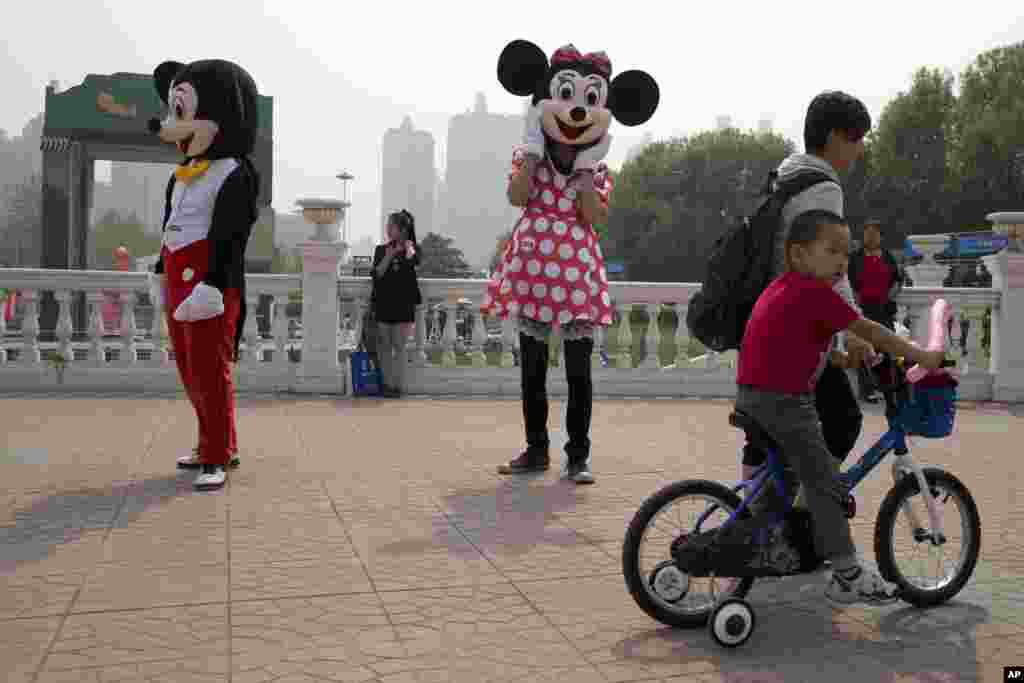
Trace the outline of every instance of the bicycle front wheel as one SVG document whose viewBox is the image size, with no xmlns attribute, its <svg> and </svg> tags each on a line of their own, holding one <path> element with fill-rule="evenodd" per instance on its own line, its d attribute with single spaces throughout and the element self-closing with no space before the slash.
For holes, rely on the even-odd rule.
<svg viewBox="0 0 1024 683">
<path fill-rule="evenodd" d="M 924 468 L 923 473 L 939 511 L 944 538 L 932 539 L 927 506 L 916 477 L 911 474 L 904 476 L 887 494 L 880 508 L 875 529 L 875 552 L 879 570 L 883 577 L 901 588 L 901 597 L 907 602 L 919 607 L 935 606 L 948 601 L 962 589 L 972 575 L 980 553 L 981 535 L 980 517 L 975 503 L 968 489 L 953 475 L 937 468 Z M 912 528 L 911 517 L 905 512 L 909 508 L 923 528 Z"/>
</svg>

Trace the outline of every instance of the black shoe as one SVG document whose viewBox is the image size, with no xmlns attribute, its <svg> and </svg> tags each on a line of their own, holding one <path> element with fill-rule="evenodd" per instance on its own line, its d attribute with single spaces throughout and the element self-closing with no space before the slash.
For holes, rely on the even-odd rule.
<svg viewBox="0 0 1024 683">
<path fill-rule="evenodd" d="M 550 466 L 550 457 L 546 451 L 537 451 L 528 449 L 519 456 L 506 464 L 499 465 L 497 469 L 499 474 L 515 474 L 547 471 Z"/>
<path fill-rule="evenodd" d="M 401 395 L 401 391 L 396 388 L 392 387 L 385 387 L 382 391 L 382 396 L 385 398 L 400 398 L 402 394 Z"/>
<path fill-rule="evenodd" d="M 570 458 L 566 464 L 562 474 L 562 478 L 573 482 L 579 485 L 589 484 L 593 484 L 595 481 L 594 477 L 589 468 L 588 464 L 589 458 L 584 460 Z"/>
</svg>

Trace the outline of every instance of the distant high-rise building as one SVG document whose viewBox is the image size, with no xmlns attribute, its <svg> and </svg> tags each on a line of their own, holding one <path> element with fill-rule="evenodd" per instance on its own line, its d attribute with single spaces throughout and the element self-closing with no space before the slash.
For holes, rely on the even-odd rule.
<svg viewBox="0 0 1024 683">
<path fill-rule="evenodd" d="M 511 229 L 521 210 L 509 205 L 506 196 L 506 183 L 514 150 L 522 140 L 523 116 L 488 113 L 484 94 L 477 94 L 474 109 L 452 117 L 449 122 L 445 174 L 436 232 L 453 239 L 455 248 L 461 249 L 468 263 L 477 269 L 486 267 L 499 235 Z"/>
<path fill-rule="evenodd" d="M 722 130 L 734 127 L 733 126 L 732 116 L 727 115 L 720 115 L 716 117 L 716 122 L 715 126 L 716 130 Z"/>
<path fill-rule="evenodd" d="M 382 167 L 381 184 L 382 212 L 381 239 L 386 239 L 386 218 L 390 213 L 404 209 L 410 211 L 415 218 L 417 239 L 421 239 L 429 232 L 434 230 L 434 210 L 436 198 L 437 171 L 435 165 L 435 144 L 433 136 L 427 131 L 414 129 L 410 116 L 406 116 L 399 128 L 392 128 L 385 133 L 382 143 Z"/>
</svg>

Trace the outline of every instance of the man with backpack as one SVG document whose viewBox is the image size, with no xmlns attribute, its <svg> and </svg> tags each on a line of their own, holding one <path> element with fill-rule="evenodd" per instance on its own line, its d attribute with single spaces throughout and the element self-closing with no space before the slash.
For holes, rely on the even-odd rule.
<svg viewBox="0 0 1024 683">
<path fill-rule="evenodd" d="M 897 308 L 895 298 L 902 288 L 904 275 L 894 256 L 882 246 L 881 220 L 870 219 L 864 223 L 862 246 L 851 254 L 849 263 L 848 276 L 864 316 L 894 331 Z M 861 367 L 860 376 L 861 397 L 870 402 L 878 401 L 870 372 Z"/>
<path fill-rule="evenodd" d="M 738 349 L 754 303 L 770 281 L 785 271 L 784 244 L 794 218 L 803 212 L 820 209 L 844 216 L 843 193 L 838 173 L 847 169 L 864 154 L 864 137 L 871 127 L 871 117 L 862 101 L 838 90 L 818 94 L 808 106 L 804 127 L 805 154 L 792 154 L 770 175 L 754 213 L 719 239 L 713 248 L 702 289 L 691 299 L 686 320 L 692 335 L 714 351 Z M 864 416 L 845 370 L 828 362 L 829 354 L 824 354 L 815 373 L 815 402 L 828 448 L 839 463 L 846 458 L 859 437 Z M 872 350 L 868 343 L 847 332 L 845 343 L 852 367 L 860 367 Z M 743 459 L 745 478 L 764 461 L 766 455 L 747 445 Z M 859 311 L 848 277 L 834 287 L 846 302 Z M 834 340 L 833 349 L 842 346 L 841 334 Z"/>
</svg>

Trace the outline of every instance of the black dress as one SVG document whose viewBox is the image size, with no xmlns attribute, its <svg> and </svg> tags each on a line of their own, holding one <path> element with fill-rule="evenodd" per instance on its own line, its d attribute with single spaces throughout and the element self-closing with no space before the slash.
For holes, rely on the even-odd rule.
<svg viewBox="0 0 1024 683">
<path fill-rule="evenodd" d="M 372 274 L 373 290 L 371 301 L 376 321 L 387 324 L 410 323 L 415 322 L 415 310 L 422 300 L 415 269 L 421 260 L 418 248 L 411 259 L 407 258 L 404 251 L 393 257 L 383 276 L 378 274 L 377 266 L 384 259 L 386 248 L 392 244 L 377 246 L 374 253 Z"/>
</svg>

